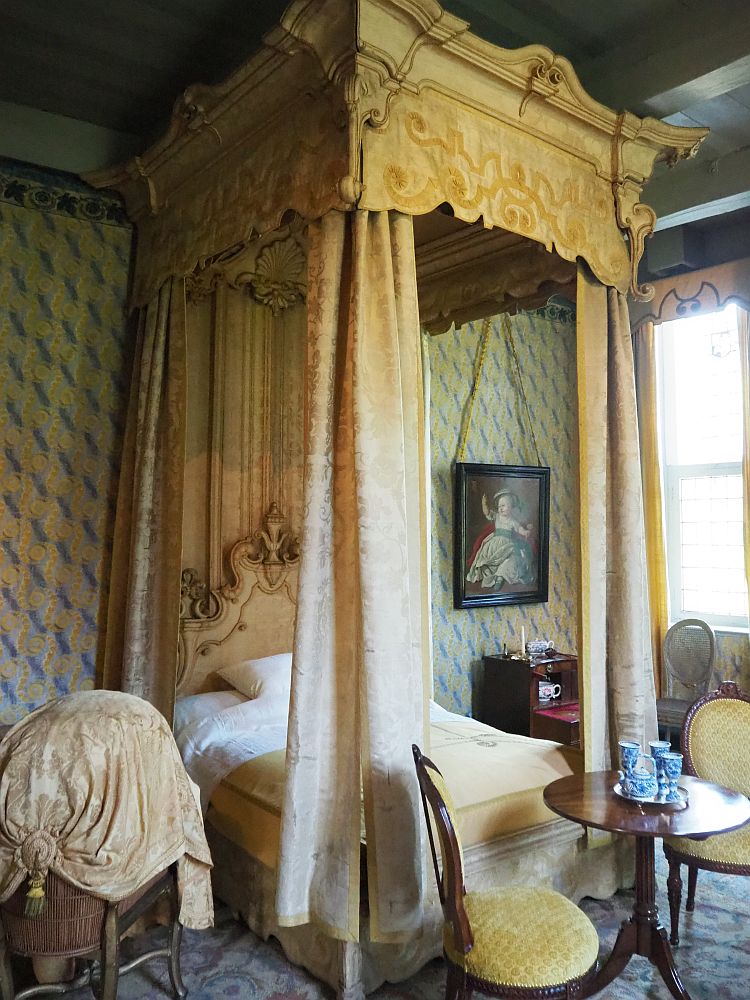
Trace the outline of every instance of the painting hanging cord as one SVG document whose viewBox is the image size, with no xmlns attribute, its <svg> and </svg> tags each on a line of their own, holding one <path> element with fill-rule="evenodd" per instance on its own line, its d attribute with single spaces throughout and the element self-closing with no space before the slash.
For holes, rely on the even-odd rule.
<svg viewBox="0 0 750 1000">
<path fill-rule="evenodd" d="M 468 438 L 471 427 L 474 407 L 481 380 L 489 343 L 492 332 L 492 317 L 487 317 L 484 322 L 478 349 L 478 354 L 471 391 L 467 403 L 456 457 L 456 461 L 460 463 L 465 461 L 465 457 Z M 541 466 L 541 462 L 529 406 L 522 380 L 519 361 L 509 315 L 504 312 L 502 319 L 503 328 L 513 357 L 514 371 L 519 390 L 523 403 L 537 464 Z"/>
<path fill-rule="evenodd" d="M 483 327 L 455 465 L 454 548 L 454 606 L 458 608 L 506 604 L 540 603 L 548 599 L 549 525 L 549 468 L 542 467 L 528 403 L 521 378 L 520 366 L 509 318 L 506 313 L 502 319 L 537 461 L 536 467 L 468 463 L 464 461 L 474 408 L 492 331 L 491 319 L 486 320 Z"/>
</svg>

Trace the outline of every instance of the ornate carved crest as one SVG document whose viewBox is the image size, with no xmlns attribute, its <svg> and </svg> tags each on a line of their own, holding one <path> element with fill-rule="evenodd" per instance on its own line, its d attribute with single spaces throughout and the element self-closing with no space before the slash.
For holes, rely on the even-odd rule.
<svg viewBox="0 0 750 1000">
<path fill-rule="evenodd" d="M 177 100 L 173 108 L 172 120 L 175 131 L 187 130 L 193 132 L 199 132 L 205 128 L 211 133 L 220 146 L 222 142 L 221 136 L 209 117 L 205 105 L 215 99 L 210 88 L 197 84 L 188 87 Z"/>
<path fill-rule="evenodd" d="M 217 606 L 216 597 L 209 589 L 206 583 L 201 580 L 196 570 L 189 568 L 182 570 L 181 580 L 180 618 L 207 619 L 216 614 Z"/>
<path fill-rule="evenodd" d="M 286 517 L 275 502 L 270 505 L 261 527 L 234 545 L 229 556 L 231 581 L 214 590 L 209 590 L 194 570 L 184 570 L 182 577 L 181 622 L 178 651 L 178 690 L 184 693 L 204 690 L 207 677 L 223 664 L 251 656 L 262 656 L 291 649 L 296 611 L 296 571 L 299 561 L 299 544 L 296 535 L 288 529 Z"/>
<path fill-rule="evenodd" d="M 222 283 L 235 289 L 245 288 L 256 301 L 268 306 L 275 315 L 295 303 L 304 299 L 306 287 L 305 278 L 306 253 L 300 244 L 301 235 L 298 230 L 291 234 L 288 229 L 283 237 L 264 242 L 260 239 L 234 245 L 216 254 L 202 259 L 186 281 L 188 300 L 198 302 L 210 295 Z"/>
<path fill-rule="evenodd" d="M 259 572 L 259 585 L 269 593 L 277 590 L 284 584 L 290 568 L 299 562 L 299 539 L 289 531 L 281 531 L 287 519 L 280 511 L 276 502 L 272 502 L 266 515 L 264 527 L 257 530 L 249 537 L 235 546 L 230 557 L 232 562 L 246 562 Z M 265 587 L 261 577 L 265 577 Z"/>
<path fill-rule="evenodd" d="M 291 569 L 299 564 L 299 539 L 292 531 L 282 529 L 288 520 L 275 501 L 270 505 L 262 526 L 233 546 L 229 560 L 234 581 L 223 585 L 216 590 L 212 590 L 200 578 L 196 570 L 187 568 L 182 571 L 180 619 L 206 620 L 216 617 L 225 604 L 235 602 L 249 568 L 257 574 L 257 585 L 264 593 L 273 594 L 283 587 Z"/>
<path fill-rule="evenodd" d="M 536 95 L 543 100 L 552 95 L 557 93 L 564 80 L 564 73 L 554 57 L 544 56 L 531 65 L 526 90 L 519 108 L 519 118 L 523 117 L 527 106 L 532 96 Z"/>
</svg>

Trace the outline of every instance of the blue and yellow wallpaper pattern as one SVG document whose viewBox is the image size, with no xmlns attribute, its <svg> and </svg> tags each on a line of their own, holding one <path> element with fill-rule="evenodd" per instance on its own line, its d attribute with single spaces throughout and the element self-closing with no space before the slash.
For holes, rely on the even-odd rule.
<svg viewBox="0 0 750 1000">
<path fill-rule="evenodd" d="M 744 691 L 750 691 L 750 640 L 747 633 L 716 631 L 716 656 L 713 669 L 712 686 L 716 687 L 723 681 L 735 681 Z"/>
<path fill-rule="evenodd" d="M 551 301 L 546 307 L 510 319 L 523 384 L 539 452 L 539 462 L 535 453 L 509 343 L 500 317 L 493 317 L 491 333 L 467 441 L 465 462 L 513 465 L 546 465 L 551 468 L 549 596 L 548 603 L 466 609 L 453 608 L 453 486 L 455 461 L 464 411 L 469 397 L 484 320 L 471 323 L 428 339 L 430 378 L 430 422 L 432 478 L 432 588 L 434 697 L 448 709 L 467 715 L 477 708 L 472 702 L 483 655 L 502 651 L 504 641 L 512 652 L 520 647 L 520 629 L 524 626 L 527 638 L 548 638 L 562 651 L 576 653 L 578 610 L 578 475 L 575 313 L 571 303 Z"/>
<path fill-rule="evenodd" d="M 125 308 L 132 236 L 119 199 L 94 191 L 76 179 L 0 159 L 0 693 L 0 722 L 11 723 L 52 697 L 94 685 L 101 613 L 106 599 L 105 586 L 124 413 L 127 362 Z"/>
</svg>

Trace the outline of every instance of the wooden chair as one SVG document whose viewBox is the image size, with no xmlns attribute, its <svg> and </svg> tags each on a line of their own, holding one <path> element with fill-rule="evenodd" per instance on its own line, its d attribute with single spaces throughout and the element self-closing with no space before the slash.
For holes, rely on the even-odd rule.
<svg viewBox="0 0 750 1000">
<path fill-rule="evenodd" d="M 666 684 L 666 696 L 657 700 L 657 716 L 659 728 L 665 739 L 672 739 L 672 732 L 679 733 L 690 705 L 707 693 L 715 658 L 715 637 L 710 625 L 699 619 L 684 619 L 673 624 L 666 633 L 663 645 L 663 656 Z"/>
<path fill-rule="evenodd" d="M 741 692 L 734 682 L 725 682 L 716 691 L 701 698 L 689 708 L 682 730 L 683 771 L 750 795 L 750 696 Z M 682 888 L 680 873 L 682 863 L 688 865 L 688 889 L 686 910 L 694 911 L 698 869 L 750 876 L 750 823 L 739 829 L 700 840 L 685 838 L 664 838 L 663 848 L 669 865 L 667 885 L 671 922 L 670 942 L 676 946 L 679 941 L 678 927 Z"/>
<path fill-rule="evenodd" d="M 598 950 L 598 936 L 591 922 L 576 905 L 552 889 L 521 886 L 467 893 L 464 886 L 462 852 L 458 837 L 453 806 L 442 775 L 434 764 L 415 746 L 412 746 L 425 814 L 440 898 L 446 923 L 443 935 L 444 954 L 448 968 L 445 1000 L 469 1000 L 474 989 L 493 995 L 518 1000 L 522 998 L 578 998 L 586 996 L 586 986 L 596 970 Z M 433 833 L 433 823 L 438 835 L 442 864 L 441 874 Z"/>
<path fill-rule="evenodd" d="M 117 903 L 108 902 L 81 890 L 51 872 L 46 878 L 46 907 L 40 915 L 30 916 L 25 914 L 26 886 L 22 885 L 0 907 L 3 938 L 0 942 L 0 997 L 4 1000 L 18 1000 L 46 994 L 63 994 L 90 984 L 99 1000 L 116 1000 L 119 976 L 155 957 L 167 957 L 170 980 L 175 996 L 182 1000 L 188 995 L 181 978 L 179 959 L 182 927 L 178 919 L 176 868 L 172 866 L 147 883 L 131 896 Z M 144 954 L 121 966 L 119 962 L 120 939 L 132 924 L 152 907 L 161 895 L 167 895 L 170 906 L 170 921 L 167 946 Z M 85 967 L 71 981 L 38 984 L 16 991 L 10 958 L 11 953 L 34 958 L 78 959 Z"/>
</svg>

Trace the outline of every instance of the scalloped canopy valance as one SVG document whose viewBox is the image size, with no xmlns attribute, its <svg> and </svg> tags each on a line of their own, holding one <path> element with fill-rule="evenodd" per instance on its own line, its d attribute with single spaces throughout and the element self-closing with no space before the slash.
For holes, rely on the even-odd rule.
<svg viewBox="0 0 750 1000">
<path fill-rule="evenodd" d="M 168 276 L 188 274 L 208 258 L 278 227 L 290 211 L 310 221 L 332 210 L 391 210 L 420 216 L 445 203 L 461 220 L 502 228 L 535 241 L 569 261 L 582 257 L 601 282 L 644 298 L 649 291 L 637 287 L 636 271 L 645 238 L 654 227 L 655 213 L 638 199 L 657 159 L 675 160 L 693 154 L 707 130 L 681 128 L 605 108 L 585 93 L 570 63 L 541 45 L 506 51 L 469 33 L 467 23 L 443 10 L 434 0 L 293 0 L 278 26 L 266 36 L 263 49 L 219 87 L 190 86 L 175 104 L 170 127 L 162 140 L 123 167 L 86 177 L 93 185 L 118 188 L 139 233 L 133 304 L 145 303 Z"/>
</svg>

